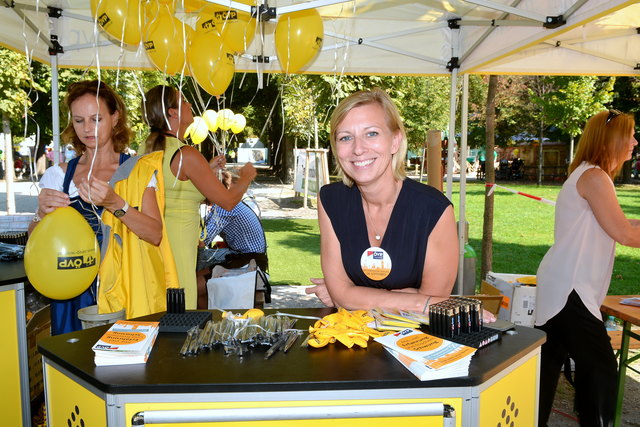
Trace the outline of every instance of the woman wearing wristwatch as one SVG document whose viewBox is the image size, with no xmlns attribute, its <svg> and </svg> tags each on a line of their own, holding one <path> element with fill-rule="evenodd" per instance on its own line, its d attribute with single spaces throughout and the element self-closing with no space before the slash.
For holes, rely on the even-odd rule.
<svg viewBox="0 0 640 427">
<path fill-rule="evenodd" d="M 38 197 L 38 209 L 29 229 L 30 233 L 43 217 L 60 207 L 71 206 L 81 213 L 93 229 L 100 245 L 103 241 L 99 218 L 105 208 L 110 211 L 143 240 L 155 245 L 159 244 L 162 238 L 162 221 L 155 194 L 156 181 L 149 182 L 144 192 L 142 208 L 138 210 L 129 206 L 126 200 L 119 196 L 108 183 L 116 170 L 130 156 L 124 153 L 128 146 L 131 133 L 124 104 L 119 95 L 105 83 L 98 81 L 82 81 L 70 85 L 65 101 L 69 114 L 69 123 L 61 135 L 65 142 L 71 143 L 78 156 L 70 161 L 47 169 L 40 181 L 41 192 Z M 96 281 L 81 295 L 69 300 L 51 300 L 52 336 L 81 329 L 81 324 L 76 312 L 81 308 L 96 304 Z"/>
</svg>

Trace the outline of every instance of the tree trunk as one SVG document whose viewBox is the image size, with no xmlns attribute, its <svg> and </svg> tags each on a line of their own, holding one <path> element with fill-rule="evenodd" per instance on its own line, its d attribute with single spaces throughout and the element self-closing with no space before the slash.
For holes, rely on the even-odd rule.
<svg viewBox="0 0 640 427">
<path fill-rule="evenodd" d="M 317 115 L 314 115 L 314 143 L 315 149 L 318 149 L 319 147 L 318 132 L 318 122 Z"/>
<path fill-rule="evenodd" d="M 488 183 L 495 183 L 494 155 L 495 137 L 495 98 L 497 86 L 497 76 L 491 75 L 489 78 L 489 82 L 486 109 L 486 119 L 485 172 L 485 181 Z M 492 263 L 492 245 L 493 223 L 494 201 L 493 194 L 489 195 L 490 187 L 485 187 L 485 199 L 483 224 L 482 254 L 480 280 L 485 278 L 487 273 L 491 271 Z"/>
<path fill-rule="evenodd" d="M 631 177 L 632 161 L 626 161 L 623 165 L 623 167 L 620 173 L 620 182 L 624 184 L 630 184 L 631 182 Z"/>
<path fill-rule="evenodd" d="M 294 154 L 294 150 L 297 146 L 297 140 L 295 137 L 292 142 L 290 137 L 284 136 L 284 144 L 285 148 L 284 153 L 284 162 L 283 167 L 284 173 L 283 182 L 286 184 L 293 184 L 295 171 L 294 168 L 295 163 Z"/>
<path fill-rule="evenodd" d="M 543 122 L 541 118 L 540 123 L 540 133 L 539 137 L 538 158 L 538 173 L 537 184 L 538 186 L 542 185 L 543 165 Z M 541 116 L 543 115 L 541 112 Z"/>
<path fill-rule="evenodd" d="M 9 118 L 4 112 L 2 115 L 3 141 L 3 145 L 5 154 L 5 176 L 6 190 L 7 214 L 15 214 L 16 212 L 15 199 L 13 187 L 14 177 L 14 170 L 13 149 Z"/>
<path fill-rule="evenodd" d="M 575 137 L 572 134 L 570 139 L 569 158 L 569 164 L 571 164 L 573 160 L 574 154 Z"/>
</svg>

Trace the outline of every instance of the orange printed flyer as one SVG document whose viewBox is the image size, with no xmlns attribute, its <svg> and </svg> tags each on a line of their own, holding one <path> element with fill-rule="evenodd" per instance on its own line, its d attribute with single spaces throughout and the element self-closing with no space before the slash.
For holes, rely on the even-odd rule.
<svg viewBox="0 0 640 427">
<path fill-rule="evenodd" d="M 117 320 L 92 348 L 93 352 L 117 353 L 140 354 L 144 354 L 148 352 L 149 347 L 154 341 L 159 329 L 159 322 L 146 322 L 122 320 Z"/>
<path fill-rule="evenodd" d="M 472 357 L 477 349 L 424 333 L 414 329 L 407 329 L 374 339 L 383 345 L 395 357 L 421 379 L 434 379 L 435 375 L 430 375 L 429 372 L 437 371 L 441 373 L 437 377 L 455 376 L 466 375 Z"/>
</svg>

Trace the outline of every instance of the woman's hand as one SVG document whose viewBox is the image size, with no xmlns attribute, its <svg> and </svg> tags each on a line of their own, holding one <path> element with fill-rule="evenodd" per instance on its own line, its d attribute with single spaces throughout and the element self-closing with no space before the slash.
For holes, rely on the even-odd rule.
<svg viewBox="0 0 640 427">
<path fill-rule="evenodd" d="M 485 309 L 483 309 L 482 317 L 483 321 L 483 324 L 492 323 L 496 321 L 497 320 L 495 316 L 490 312 Z"/>
<path fill-rule="evenodd" d="M 217 177 L 217 175 L 219 170 L 222 170 L 226 165 L 226 160 L 224 155 L 218 155 L 213 158 L 209 163 L 211 169 Z"/>
<path fill-rule="evenodd" d="M 241 180 L 245 182 L 250 182 L 254 180 L 257 175 L 257 171 L 254 166 L 250 163 L 246 163 L 245 165 L 241 167 L 238 174 L 239 176 L 239 180 Z"/>
<path fill-rule="evenodd" d="M 41 219 L 58 208 L 62 207 L 66 207 L 70 205 L 70 198 L 66 193 L 53 189 L 45 188 L 40 191 L 38 198 L 38 207 L 34 221 L 29 224 L 28 229 L 28 235 L 34 230 L 38 223 L 38 218 Z"/>
<path fill-rule="evenodd" d="M 317 286 L 310 287 L 305 289 L 305 294 L 315 294 L 321 301 L 323 303 L 328 307 L 333 307 L 335 306 L 333 302 L 325 284 L 324 278 L 312 278 L 309 280 Z"/>
<path fill-rule="evenodd" d="M 122 207 L 123 203 L 121 197 L 117 195 L 111 186 L 106 182 L 93 177 L 89 182 L 85 180 L 78 185 L 78 191 L 80 196 L 85 202 L 92 203 L 98 206 L 102 206 L 113 212 L 115 210 Z"/>
<path fill-rule="evenodd" d="M 41 190 L 38 196 L 38 215 L 41 218 L 55 210 L 57 208 L 69 206 L 70 202 L 70 198 L 66 193 L 52 189 L 45 188 Z"/>
</svg>

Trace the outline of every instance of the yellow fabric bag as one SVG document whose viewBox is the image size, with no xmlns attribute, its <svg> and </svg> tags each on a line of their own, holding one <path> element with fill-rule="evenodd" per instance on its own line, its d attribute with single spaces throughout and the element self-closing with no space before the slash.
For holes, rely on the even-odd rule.
<svg viewBox="0 0 640 427">
<path fill-rule="evenodd" d="M 116 172 L 110 182 L 115 191 L 133 207 L 141 208 L 143 194 L 154 173 L 158 175 L 156 197 L 162 217 L 162 240 L 159 246 L 155 246 L 141 239 L 136 235 L 109 211 L 105 209 L 102 214 L 103 230 L 102 260 L 99 272 L 98 305 L 99 313 L 115 312 L 125 308 L 127 318 L 134 318 L 166 310 L 166 289 L 178 287 L 177 271 L 167 235 L 163 212 L 165 203 L 162 170 L 163 152 L 159 151 L 142 156 L 133 157 L 123 164 Z"/>
</svg>

